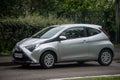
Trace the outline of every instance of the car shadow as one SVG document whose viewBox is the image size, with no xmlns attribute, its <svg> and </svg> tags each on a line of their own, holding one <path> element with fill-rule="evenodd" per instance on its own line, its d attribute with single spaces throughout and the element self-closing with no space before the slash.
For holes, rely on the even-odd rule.
<svg viewBox="0 0 120 80">
<path fill-rule="evenodd" d="M 0 66 L 10 66 L 17 65 L 11 62 L 0 62 Z"/>
<path fill-rule="evenodd" d="M 84 67 L 101 67 L 99 64 L 95 63 L 85 63 L 81 64 L 74 62 L 70 62 L 72 63 L 60 63 L 54 64 L 56 65 L 52 68 L 49 69 L 57 69 L 70 68 Z M 32 65 L 28 67 L 23 67 L 19 65 L 20 66 L 14 66 L 10 68 L 13 69 L 20 69 L 33 70 L 37 70 L 35 69 L 39 70 L 37 69 L 45 70 L 47 69 L 43 69 L 40 65 Z"/>
<path fill-rule="evenodd" d="M 82 63 L 82 64 L 75 62 L 77 63 L 64 63 L 58 64 L 53 68 L 65 68 L 78 67 L 93 67 L 100 66 L 100 65 L 96 63 L 97 64 L 93 63 L 95 64 L 91 63 Z"/>
</svg>

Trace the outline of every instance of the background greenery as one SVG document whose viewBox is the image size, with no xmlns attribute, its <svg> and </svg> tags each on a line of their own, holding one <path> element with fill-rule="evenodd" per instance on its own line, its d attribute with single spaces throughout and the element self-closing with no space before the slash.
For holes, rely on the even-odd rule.
<svg viewBox="0 0 120 80">
<path fill-rule="evenodd" d="M 0 0 L 0 55 L 5 55 L 3 54 L 7 53 L 12 50 L 12 49 L 16 43 L 17 42 L 26 37 L 28 37 L 45 27 L 53 24 L 57 24 L 74 23 L 89 23 L 102 25 L 109 33 L 112 38 L 111 39 L 114 43 L 115 37 L 115 0 Z"/>
<path fill-rule="evenodd" d="M 0 34 L 1 32 L 0 37 L 0 49 L 1 55 L 7 55 L 7 52 L 11 51 L 12 49 L 18 41 L 23 39 L 24 38 L 28 37 L 32 35 L 43 28 L 47 26 L 55 24 L 70 23 L 74 23 L 74 22 L 67 19 L 61 18 L 56 18 L 56 17 L 49 14 L 49 16 L 47 17 L 41 16 L 36 15 L 23 17 L 13 18 L 2 19 L 0 22 Z"/>
</svg>

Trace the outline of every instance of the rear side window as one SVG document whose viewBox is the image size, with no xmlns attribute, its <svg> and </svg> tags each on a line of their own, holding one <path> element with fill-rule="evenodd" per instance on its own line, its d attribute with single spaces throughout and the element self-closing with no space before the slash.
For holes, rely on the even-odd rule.
<svg viewBox="0 0 120 80">
<path fill-rule="evenodd" d="M 102 32 L 98 30 L 93 28 L 88 28 L 86 29 L 87 31 L 87 36 L 91 36 L 96 35 Z"/>
</svg>

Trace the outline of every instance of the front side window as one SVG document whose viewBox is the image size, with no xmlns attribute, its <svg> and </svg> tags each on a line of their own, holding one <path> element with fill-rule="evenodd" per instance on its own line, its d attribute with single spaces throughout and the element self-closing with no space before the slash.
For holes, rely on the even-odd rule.
<svg viewBox="0 0 120 80">
<path fill-rule="evenodd" d="M 99 30 L 91 28 L 87 28 L 87 36 L 91 36 L 99 34 L 101 32 Z"/>
<path fill-rule="evenodd" d="M 85 37 L 84 30 L 84 28 L 80 27 L 73 27 L 75 28 L 70 28 L 66 30 L 60 35 L 65 36 L 66 36 L 67 39 L 72 39 L 76 38 Z"/>
</svg>

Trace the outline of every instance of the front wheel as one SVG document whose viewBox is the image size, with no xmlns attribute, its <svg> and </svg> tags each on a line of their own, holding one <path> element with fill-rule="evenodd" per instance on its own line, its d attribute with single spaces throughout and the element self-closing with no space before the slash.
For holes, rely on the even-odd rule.
<svg viewBox="0 0 120 80">
<path fill-rule="evenodd" d="M 105 49 L 101 51 L 98 58 L 98 62 L 100 65 L 107 66 L 111 64 L 113 58 L 112 53 L 110 50 L 106 49 Z"/>
<path fill-rule="evenodd" d="M 47 52 L 46 52 L 41 56 L 40 63 L 43 68 L 48 68 L 46 69 L 53 67 L 55 63 L 55 57 L 53 53 L 49 51 Z"/>
</svg>

